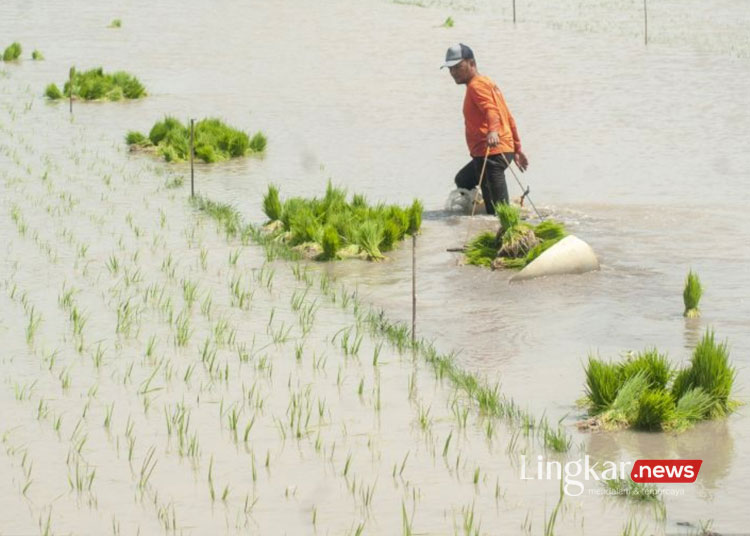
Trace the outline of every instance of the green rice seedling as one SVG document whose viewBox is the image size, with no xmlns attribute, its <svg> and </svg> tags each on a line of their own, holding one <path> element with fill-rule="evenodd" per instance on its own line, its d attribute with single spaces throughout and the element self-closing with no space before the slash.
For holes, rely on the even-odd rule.
<svg viewBox="0 0 750 536">
<path fill-rule="evenodd" d="M 658 487 L 652 484 L 639 483 L 635 482 L 629 478 L 622 479 L 618 478 L 612 479 L 603 479 L 602 484 L 611 494 L 621 496 L 636 502 L 661 502 L 662 500 L 658 491 Z"/>
<path fill-rule="evenodd" d="M 36 61 L 39 61 L 44 60 L 44 56 L 43 55 L 40 51 L 35 49 L 32 53 L 32 59 Z"/>
<path fill-rule="evenodd" d="M 191 336 L 192 332 L 190 325 L 190 318 L 188 310 L 183 310 L 178 316 L 175 323 L 175 341 L 178 347 L 182 347 L 186 346 Z"/>
<path fill-rule="evenodd" d="M 42 319 L 41 314 L 36 312 L 35 308 L 32 306 L 29 312 L 28 320 L 26 328 L 26 340 L 27 344 L 32 345 L 37 331 Z"/>
<path fill-rule="evenodd" d="M 588 363 L 585 370 L 586 378 L 586 394 L 591 404 L 593 413 L 599 413 L 609 408 L 616 396 L 622 384 L 618 368 L 615 364 L 607 363 L 592 356 L 589 356 Z"/>
<path fill-rule="evenodd" d="M 662 390 L 656 390 L 646 389 L 639 398 L 637 414 L 633 423 L 636 428 L 652 431 L 662 429 L 664 425 L 674 419 L 675 403 L 670 393 Z"/>
<path fill-rule="evenodd" d="M 408 233 L 411 234 L 415 234 L 419 232 L 422 223 L 423 207 L 422 203 L 417 199 L 415 199 L 410 207 L 408 211 L 409 222 Z"/>
<path fill-rule="evenodd" d="M 560 425 L 555 429 L 547 425 L 544 428 L 544 442 L 545 448 L 549 448 L 556 452 L 567 452 L 570 448 L 572 443 L 572 439 L 568 434 L 564 428 Z"/>
<path fill-rule="evenodd" d="M 121 19 L 113 19 L 109 25 L 108 27 L 111 28 L 121 28 L 122 24 L 122 23 Z"/>
<path fill-rule="evenodd" d="M 120 266 L 120 264 L 118 259 L 113 253 L 107 261 L 106 265 L 108 269 L 113 276 L 118 274 Z"/>
<path fill-rule="evenodd" d="M 279 196 L 279 189 L 273 185 L 269 185 L 268 190 L 263 200 L 263 210 L 270 221 L 280 220 L 282 213 L 282 205 Z"/>
<path fill-rule="evenodd" d="M 14 42 L 4 50 L 2 59 L 6 62 L 15 61 L 19 58 L 22 52 L 22 48 L 19 42 Z"/>
<path fill-rule="evenodd" d="M 444 28 L 452 28 L 454 25 L 454 21 L 452 17 L 448 16 L 445 20 L 441 26 Z"/>
<path fill-rule="evenodd" d="M 520 209 L 514 205 L 503 203 L 498 203 L 495 207 L 495 212 L 501 227 L 501 232 L 503 234 L 519 225 L 520 221 Z"/>
<path fill-rule="evenodd" d="M 480 234 L 471 240 L 467 245 L 464 253 L 467 264 L 489 267 L 497 255 L 497 246 L 495 233 L 488 231 Z"/>
<path fill-rule="evenodd" d="M 702 292 L 702 288 L 700 280 L 697 274 L 690 270 L 686 278 L 683 293 L 684 311 L 683 315 L 688 318 L 696 318 L 700 316 L 700 313 L 698 307 Z"/>
<path fill-rule="evenodd" d="M 543 241 L 546 241 L 564 238 L 567 234 L 563 224 L 552 219 L 548 219 L 540 223 L 534 227 L 534 234 Z"/>
<path fill-rule="evenodd" d="M 661 354 L 654 348 L 648 349 L 628 359 L 621 365 L 620 374 L 623 382 L 637 374 L 639 372 L 643 371 L 648 379 L 650 388 L 657 390 L 665 389 L 668 383 L 672 379 L 673 375 L 672 367 L 665 354 Z"/>
<path fill-rule="evenodd" d="M 242 251 L 241 249 L 236 249 L 238 250 L 230 251 L 228 261 L 230 266 L 235 267 L 237 264 L 240 255 Z"/>
<path fill-rule="evenodd" d="M 165 182 L 165 187 L 168 189 L 176 189 L 182 187 L 185 181 L 184 177 L 180 176 L 176 176 Z"/>
<path fill-rule="evenodd" d="M 713 418 L 726 415 L 732 411 L 733 405 L 729 399 L 736 375 L 736 370 L 729 362 L 729 353 L 727 343 L 716 343 L 713 331 L 708 329 L 694 350 L 689 367 L 686 372 L 676 378 L 672 390 L 673 395 L 679 400 L 689 389 L 700 388 L 714 401 L 709 416 Z"/>
<path fill-rule="evenodd" d="M 126 144 L 131 145 L 145 146 L 150 145 L 150 140 L 143 134 L 139 132 L 135 131 L 128 131 L 125 137 Z"/>
<path fill-rule="evenodd" d="M 383 258 L 383 256 L 379 248 L 383 240 L 383 228 L 378 221 L 369 220 L 363 223 L 359 229 L 358 243 L 370 260 L 379 260 Z"/>
<path fill-rule="evenodd" d="M 622 424 L 628 424 L 634 421 L 638 412 L 639 402 L 643 393 L 648 389 L 649 381 L 646 375 L 645 371 L 641 371 L 623 383 L 615 398 L 607 409 L 606 413 L 602 417 L 606 422 L 610 422 L 615 425 Z"/>
<path fill-rule="evenodd" d="M 320 257 L 321 260 L 333 260 L 337 258 L 337 253 L 341 246 L 340 236 L 334 227 L 330 225 L 326 225 L 323 229 L 322 234 L 321 243 L 323 251 Z"/>
<path fill-rule="evenodd" d="M 674 411 L 674 427 L 679 429 L 687 426 L 693 423 L 704 419 L 710 415 L 714 402 L 709 394 L 705 392 L 702 388 L 696 387 L 685 392 L 677 402 Z"/>
<path fill-rule="evenodd" d="M 157 464 L 158 460 L 154 459 L 155 451 L 155 447 L 151 446 L 147 451 L 142 464 L 139 475 L 138 487 L 139 491 L 144 492 L 150 478 Z"/>
<path fill-rule="evenodd" d="M 192 307 L 192 306 L 196 299 L 197 295 L 197 283 L 189 280 L 183 279 L 182 282 L 183 297 L 188 308 Z"/>
</svg>

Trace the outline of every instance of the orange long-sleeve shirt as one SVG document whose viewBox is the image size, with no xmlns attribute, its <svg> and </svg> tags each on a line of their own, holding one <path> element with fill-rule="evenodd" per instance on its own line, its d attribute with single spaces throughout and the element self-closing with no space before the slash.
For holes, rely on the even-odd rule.
<svg viewBox="0 0 750 536">
<path fill-rule="evenodd" d="M 468 82 L 463 107 L 463 111 L 465 122 L 466 141 L 472 157 L 483 157 L 487 148 L 487 135 L 491 130 L 499 133 L 500 143 L 489 151 L 491 155 L 510 152 L 516 152 L 522 149 L 515 122 L 497 85 L 486 76 L 476 75 Z"/>
</svg>

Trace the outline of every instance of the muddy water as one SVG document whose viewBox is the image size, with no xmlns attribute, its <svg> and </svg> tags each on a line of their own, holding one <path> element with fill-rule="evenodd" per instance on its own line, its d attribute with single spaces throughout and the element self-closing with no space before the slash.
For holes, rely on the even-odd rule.
<svg viewBox="0 0 750 536">
<path fill-rule="evenodd" d="M 46 62 L 4 66 L 17 89 L 6 94 L 17 116 L 12 127 L 42 154 L 67 155 L 66 106 L 45 104 L 38 94 L 49 81 L 62 82 L 70 65 L 131 70 L 145 83 L 151 96 L 143 102 L 78 106 L 74 119 L 87 146 L 100 139 L 87 157 L 102 156 L 114 167 L 130 157 L 116 151 L 126 129 L 144 130 L 166 113 L 182 117 L 220 116 L 247 130 L 262 129 L 270 137 L 266 158 L 198 169 L 198 191 L 235 204 L 251 220 L 261 221 L 259 198 L 269 181 L 278 184 L 283 194 L 318 195 L 328 177 L 373 199 L 400 202 L 422 197 L 428 212 L 418 247 L 419 332 L 446 350 L 457 349 L 462 365 L 499 380 L 505 392 L 533 410 L 573 423 L 579 416 L 572 402 L 582 394 L 582 362 L 590 352 L 608 356 L 654 344 L 680 363 L 708 325 L 730 341 L 740 395 L 746 390 L 750 308 L 745 289 L 748 283 L 748 179 L 750 162 L 745 140 L 750 122 L 747 111 L 750 77 L 742 2 L 726 2 L 712 14 L 698 3 L 682 4 L 654 19 L 654 47 L 642 48 L 637 18 L 605 2 L 576 16 L 533 3 L 516 28 L 507 23 L 507 11 L 481 5 L 470 11 L 374 3 L 355 9 L 343 1 L 316 4 L 264 2 L 241 7 L 228 2 L 215 3 L 213 11 L 188 3 L 73 4 L 64 12 L 51 12 L 41 4 L 9 2 L 2 7 L 1 34 L 45 53 Z M 600 273 L 507 285 L 507 276 L 458 265 L 456 255 L 445 251 L 492 222 L 459 218 L 441 211 L 454 173 L 466 160 L 459 110 L 463 92 L 438 68 L 444 48 L 458 39 L 473 45 L 482 71 L 498 80 L 516 116 L 532 168 L 522 179 L 532 184 L 532 197 L 593 246 L 604 264 Z M 748 492 L 747 418 L 740 414 L 723 423 L 701 426 L 677 438 L 627 433 L 576 437 L 592 455 L 603 458 L 694 456 L 706 458 L 699 483 L 687 496 L 667 500 L 667 530 L 678 522 L 714 518 L 716 530 L 739 531 L 750 523 L 741 505 Z M 395 318 L 409 318 L 410 252 L 400 251 L 382 265 L 342 264 L 327 268 Z M 705 286 L 700 322 L 687 323 L 682 319 L 681 284 L 690 266 L 700 274 Z M 679 7 L 700 23 L 681 33 Z M 600 510 L 584 523 L 594 532 L 605 525 Z M 457 20 L 452 30 L 437 27 L 449 13 Z M 44 269 L 31 267 L 26 282 L 45 276 Z M 120 197 L 121 219 L 136 208 Z M 114 17 L 124 20 L 120 31 L 105 28 Z M 82 225 L 79 239 L 96 232 Z M 584 508 L 598 508 L 599 502 L 588 498 Z M 609 38 L 598 32 L 612 28 L 617 35 Z"/>
</svg>

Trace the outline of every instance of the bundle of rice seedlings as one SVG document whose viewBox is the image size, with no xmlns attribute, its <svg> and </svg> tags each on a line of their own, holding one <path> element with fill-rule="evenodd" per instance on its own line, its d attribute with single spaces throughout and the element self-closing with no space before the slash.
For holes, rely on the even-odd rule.
<svg viewBox="0 0 750 536">
<path fill-rule="evenodd" d="M 514 205 L 502 203 L 495 204 L 495 213 L 500 223 L 501 231 L 503 234 L 520 223 L 520 209 Z"/>
<path fill-rule="evenodd" d="M 16 61 L 20 57 L 22 50 L 20 43 L 14 42 L 6 48 L 3 53 L 2 59 L 6 62 L 12 61 Z"/>
<path fill-rule="evenodd" d="M 497 249 L 495 233 L 488 231 L 482 233 L 471 240 L 467 245 L 464 253 L 467 263 L 473 265 L 489 267 L 497 255 Z"/>
<path fill-rule="evenodd" d="M 262 153 L 265 149 L 267 145 L 267 138 L 263 133 L 259 131 L 250 139 L 249 146 L 250 151 L 256 153 Z"/>
<path fill-rule="evenodd" d="M 62 94 L 67 97 L 71 95 L 87 100 L 119 100 L 123 98 L 130 99 L 138 99 L 147 95 L 144 87 L 137 78 L 123 71 L 112 73 L 105 73 L 100 67 L 81 72 L 72 69 L 72 88 L 70 80 L 66 81 Z M 54 99 L 54 91 L 46 93 L 49 98 Z"/>
<path fill-rule="evenodd" d="M 630 425 L 636 418 L 638 413 L 640 400 L 643 393 L 648 389 L 649 381 L 646 375 L 645 371 L 641 371 L 621 384 L 614 399 L 602 417 L 603 420 L 614 425 Z"/>
<path fill-rule="evenodd" d="M 321 224 L 316 218 L 311 209 L 307 206 L 303 206 L 295 213 L 291 215 L 289 230 L 291 233 L 290 245 L 296 245 L 308 242 L 317 242 L 321 239 L 322 229 Z"/>
<path fill-rule="evenodd" d="M 380 245 L 383 239 L 383 228 L 378 220 L 368 220 L 363 223 L 359 229 L 358 244 L 367 255 L 369 260 L 378 260 L 384 258 L 380 250 Z"/>
<path fill-rule="evenodd" d="M 713 403 L 710 413 L 710 417 L 724 416 L 733 410 L 729 399 L 736 374 L 735 368 L 729 364 L 729 354 L 726 342 L 716 344 L 713 331 L 708 330 L 694 350 L 690 365 L 685 374 L 680 380 L 679 388 L 676 384 L 673 389 L 682 397 L 689 389 L 700 388 L 712 399 Z"/>
<path fill-rule="evenodd" d="M 264 212 L 271 222 L 281 218 L 282 208 L 278 190 L 274 185 L 269 185 L 267 193 L 263 200 L 263 208 Z"/>
<path fill-rule="evenodd" d="M 525 258 L 529 252 L 540 243 L 533 230 L 530 226 L 523 224 L 518 224 L 513 227 L 505 231 L 502 236 L 502 244 L 498 252 L 498 256 L 512 258 L 524 258 L 524 261 L 521 266 L 525 266 L 526 263 Z"/>
<path fill-rule="evenodd" d="M 697 387 L 687 391 L 681 396 L 677 402 L 674 413 L 674 418 L 677 428 L 683 428 L 695 422 L 705 419 L 709 414 L 713 405 L 713 401 L 710 395 L 701 388 Z"/>
<path fill-rule="evenodd" d="M 207 163 L 221 161 L 243 156 L 254 151 L 252 142 L 246 133 L 228 126 L 213 117 L 196 122 L 194 132 L 194 140 L 195 156 Z M 167 161 L 183 161 L 189 159 L 190 147 L 190 129 L 174 117 L 167 116 L 161 121 L 157 121 L 150 130 L 148 140 Z M 125 141 L 137 141 L 133 144 L 144 145 L 142 136 L 138 133 L 129 133 Z"/>
<path fill-rule="evenodd" d="M 321 260 L 332 260 L 336 258 L 338 250 L 340 249 L 340 240 L 339 235 L 335 228 L 330 225 L 326 225 L 323 230 L 321 242 L 323 252 L 321 255 Z"/>
<path fill-rule="evenodd" d="M 539 239 L 544 241 L 564 238 L 567 234 L 562 223 L 549 219 L 551 220 L 545 220 L 534 227 L 534 233 Z"/>
<path fill-rule="evenodd" d="M 675 402 L 670 393 L 662 390 L 655 390 L 647 389 L 641 393 L 638 403 L 638 409 L 633 424 L 636 428 L 653 431 L 662 429 L 663 426 L 674 419 L 675 407 Z"/>
<path fill-rule="evenodd" d="M 402 235 L 402 231 L 398 224 L 389 219 L 385 221 L 383 229 L 383 239 L 381 245 L 381 251 L 390 251 L 400 239 Z"/>
<path fill-rule="evenodd" d="M 408 229 L 408 234 L 416 234 L 420 230 L 422 221 L 423 207 L 421 202 L 417 199 L 415 199 L 410 207 L 408 211 L 409 224 Z"/>
<path fill-rule="evenodd" d="M 655 347 L 644 351 L 626 360 L 621 366 L 621 373 L 625 381 L 640 372 L 644 373 L 649 383 L 649 388 L 659 390 L 665 389 L 667 384 L 671 379 L 673 375 L 672 367 L 666 355 L 659 353 Z"/>
<path fill-rule="evenodd" d="M 44 60 L 44 58 L 43 54 L 39 51 L 35 49 L 32 53 L 32 60 L 39 61 Z"/>
<path fill-rule="evenodd" d="M 116 19 L 112 20 L 108 27 L 111 28 L 121 28 L 122 24 L 122 23 L 121 19 Z"/>
<path fill-rule="evenodd" d="M 57 86 L 53 83 L 47 86 L 45 90 L 45 96 L 51 100 L 56 100 L 62 98 L 63 96 L 61 92 Z"/>
<path fill-rule="evenodd" d="M 126 135 L 125 139 L 127 144 L 130 145 L 146 146 L 151 144 L 150 140 L 145 136 L 141 133 L 136 131 L 129 131 Z"/>
<path fill-rule="evenodd" d="M 699 277 L 691 269 L 686 278 L 683 294 L 684 308 L 684 316 L 688 318 L 695 318 L 700 316 L 698 306 L 702 293 L 702 288 Z"/>
<path fill-rule="evenodd" d="M 596 414 L 608 409 L 615 399 L 622 383 L 620 372 L 617 365 L 589 356 L 588 363 L 585 369 L 586 381 L 586 394 L 591 404 L 592 413 Z"/>
</svg>

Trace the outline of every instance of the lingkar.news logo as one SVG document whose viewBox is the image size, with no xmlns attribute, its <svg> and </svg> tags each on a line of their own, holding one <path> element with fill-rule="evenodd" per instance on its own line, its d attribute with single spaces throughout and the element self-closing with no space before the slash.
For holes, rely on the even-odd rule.
<svg viewBox="0 0 750 536">
<path fill-rule="evenodd" d="M 637 483 L 694 483 L 697 478 L 703 460 L 692 459 L 688 460 L 673 460 L 663 459 L 627 461 L 618 462 L 608 461 L 591 463 L 590 456 L 586 455 L 583 459 L 564 462 L 552 460 L 544 460 L 542 455 L 537 456 L 537 461 L 534 473 L 528 472 L 526 458 L 522 454 L 521 459 L 521 480 L 562 480 L 564 493 L 571 496 L 580 496 L 584 491 L 584 482 L 628 478 Z"/>
</svg>

